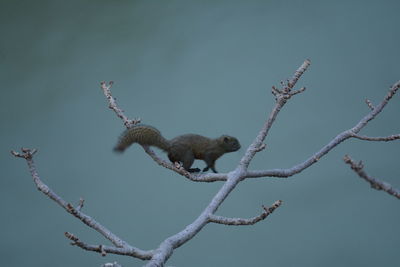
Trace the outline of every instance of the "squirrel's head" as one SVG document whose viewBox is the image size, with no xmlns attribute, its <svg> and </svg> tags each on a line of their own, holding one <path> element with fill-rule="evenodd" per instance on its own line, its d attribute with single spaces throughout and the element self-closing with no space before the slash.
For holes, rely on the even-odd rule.
<svg viewBox="0 0 400 267">
<path fill-rule="evenodd" d="M 225 149 L 226 152 L 233 152 L 238 150 L 242 147 L 241 146 L 238 140 L 234 137 L 226 135 L 223 135 L 219 138 L 221 146 Z"/>
</svg>

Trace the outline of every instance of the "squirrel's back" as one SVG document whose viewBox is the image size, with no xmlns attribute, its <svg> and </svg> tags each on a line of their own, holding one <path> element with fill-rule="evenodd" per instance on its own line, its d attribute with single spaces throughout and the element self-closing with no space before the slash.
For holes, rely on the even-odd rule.
<svg viewBox="0 0 400 267">
<path fill-rule="evenodd" d="M 174 153 L 181 152 L 178 150 L 185 150 L 189 149 L 194 153 L 194 157 L 198 159 L 203 159 L 204 157 L 205 152 L 210 150 L 211 148 L 216 146 L 214 139 L 195 134 L 186 134 L 173 138 L 170 142 L 171 150 L 170 152 Z"/>
</svg>

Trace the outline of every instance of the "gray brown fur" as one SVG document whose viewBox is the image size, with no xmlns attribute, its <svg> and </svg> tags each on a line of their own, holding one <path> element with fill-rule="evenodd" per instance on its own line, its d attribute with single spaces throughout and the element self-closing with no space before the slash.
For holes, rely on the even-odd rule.
<svg viewBox="0 0 400 267">
<path fill-rule="evenodd" d="M 122 152 L 133 143 L 138 143 L 142 145 L 154 146 L 159 148 L 168 153 L 168 157 L 171 162 L 180 162 L 183 166 L 184 169 L 190 172 L 197 172 L 201 169 L 191 167 L 195 159 L 199 159 L 204 160 L 207 165 L 202 171 L 207 171 L 211 168 L 212 171 L 216 173 L 215 165 L 215 161 L 224 154 L 227 153 L 236 151 L 241 148 L 239 141 L 234 137 L 223 135 L 221 137 L 214 139 L 195 134 L 187 134 L 176 137 L 171 140 L 165 139 L 157 129 L 151 126 L 145 125 L 136 125 L 126 130 L 121 136 L 114 150 L 117 151 Z"/>
<path fill-rule="evenodd" d="M 121 135 L 117 144 L 113 149 L 118 152 L 122 152 L 132 144 L 134 143 L 138 143 L 142 145 L 155 146 L 167 152 L 169 148 L 169 142 L 161 135 L 160 131 L 155 128 L 151 126 L 139 124 L 132 127 L 124 131 Z"/>
</svg>

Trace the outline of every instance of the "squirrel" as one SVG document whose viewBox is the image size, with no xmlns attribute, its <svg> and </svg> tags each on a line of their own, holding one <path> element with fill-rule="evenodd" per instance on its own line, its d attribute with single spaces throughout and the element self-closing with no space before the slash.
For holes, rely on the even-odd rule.
<svg viewBox="0 0 400 267">
<path fill-rule="evenodd" d="M 182 164 L 184 169 L 189 172 L 199 172 L 200 168 L 191 168 L 192 165 L 195 159 L 199 159 L 204 160 L 207 166 L 203 170 L 203 172 L 207 171 L 211 168 L 214 173 L 217 173 L 215 166 L 215 161 L 225 153 L 233 152 L 239 150 L 241 146 L 239 142 L 235 137 L 224 135 L 214 139 L 195 134 L 187 134 L 178 136 L 170 140 L 165 139 L 157 129 L 148 125 L 139 124 L 131 127 L 124 131 L 120 137 L 118 142 L 113 151 L 122 152 L 135 142 L 141 145 L 157 147 L 166 152 L 170 161 L 173 163 L 178 162 Z"/>
</svg>

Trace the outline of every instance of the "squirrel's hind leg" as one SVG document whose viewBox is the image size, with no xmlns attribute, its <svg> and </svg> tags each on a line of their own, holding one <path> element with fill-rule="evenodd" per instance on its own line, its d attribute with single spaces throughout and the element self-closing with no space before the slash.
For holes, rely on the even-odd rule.
<svg viewBox="0 0 400 267">
<path fill-rule="evenodd" d="M 183 166 L 184 169 L 189 172 L 200 172 L 200 169 L 198 168 L 191 168 L 192 165 L 195 159 L 194 156 L 193 152 L 191 150 L 187 150 L 183 155 L 178 155 L 173 153 L 169 153 L 168 156 L 171 162 L 180 162 Z"/>
</svg>

